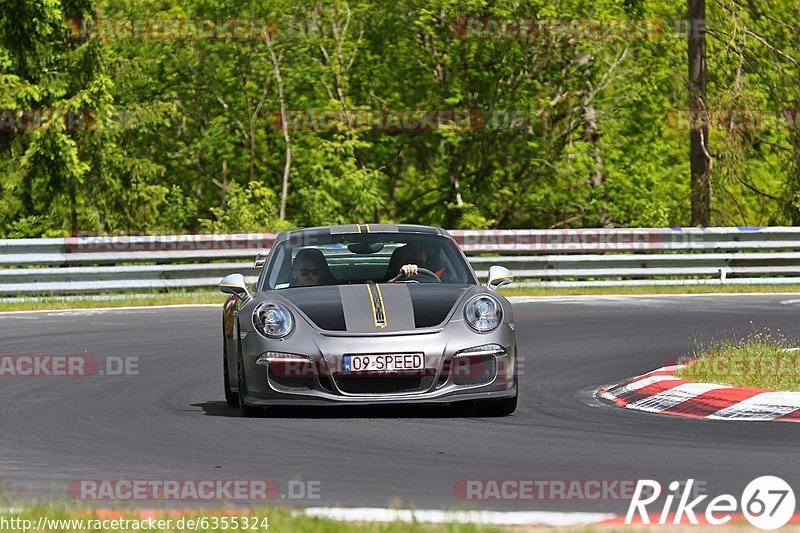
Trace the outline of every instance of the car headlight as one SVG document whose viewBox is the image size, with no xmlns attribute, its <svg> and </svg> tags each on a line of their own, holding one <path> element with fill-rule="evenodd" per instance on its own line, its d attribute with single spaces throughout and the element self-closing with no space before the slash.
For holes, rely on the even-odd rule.
<svg viewBox="0 0 800 533">
<path fill-rule="evenodd" d="M 481 295 L 471 299 L 466 303 L 464 311 L 465 319 L 470 326 L 477 331 L 482 333 L 491 331 L 495 329 L 501 324 L 503 316 L 503 312 L 501 304 L 495 299 L 489 296 Z"/>
<path fill-rule="evenodd" d="M 258 305 L 253 312 L 253 323 L 257 331 L 267 337 L 276 339 L 284 337 L 290 333 L 293 327 L 294 320 L 292 315 L 286 307 L 278 303 L 272 302 L 266 302 Z"/>
</svg>

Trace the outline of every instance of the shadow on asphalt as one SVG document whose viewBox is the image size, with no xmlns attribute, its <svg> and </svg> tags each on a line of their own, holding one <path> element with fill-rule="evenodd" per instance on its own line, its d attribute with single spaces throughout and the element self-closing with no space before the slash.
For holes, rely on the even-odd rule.
<svg viewBox="0 0 800 533">
<path fill-rule="evenodd" d="M 428 405 L 401 405 L 348 406 L 311 406 L 271 407 L 263 409 L 256 417 L 257 418 L 347 419 L 368 418 L 462 418 L 482 417 L 474 406 Z M 223 401 L 211 401 L 202 403 L 192 404 L 192 406 L 201 408 L 206 416 L 233 417 L 242 417 L 238 408 L 232 408 Z"/>
</svg>

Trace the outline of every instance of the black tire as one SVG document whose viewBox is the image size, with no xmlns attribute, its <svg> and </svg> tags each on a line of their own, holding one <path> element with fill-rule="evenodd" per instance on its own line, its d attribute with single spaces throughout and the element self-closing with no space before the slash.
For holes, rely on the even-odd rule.
<svg viewBox="0 0 800 533">
<path fill-rule="evenodd" d="M 500 417 L 512 414 L 517 409 L 518 395 L 514 395 L 513 397 L 506 398 L 498 400 L 478 402 L 477 409 L 479 415 L 490 417 Z"/>
<path fill-rule="evenodd" d="M 259 408 L 246 404 L 244 398 L 246 395 L 246 390 L 243 366 L 243 360 L 240 353 L 237 359 L 237 367 L 238 389 L 239 390 L 238 397 L 238 404 L 241 414 L 246 417 L 252 417 L 258 415 L 261 411 Z"/>
<path fill-rule="evenodd" d="M 224 392 L 227 405 L 231 407 L 239 407 L 239 395 L 232 390 L 230 383 L 227 349 L 227 342 L 223 336 L 223 366 Z"/>
</svg>

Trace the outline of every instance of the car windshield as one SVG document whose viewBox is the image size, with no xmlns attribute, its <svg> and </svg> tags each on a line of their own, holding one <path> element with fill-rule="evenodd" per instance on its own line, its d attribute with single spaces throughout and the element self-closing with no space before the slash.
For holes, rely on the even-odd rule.
<svg viewBox="0 0 800 533">
<path fill-rule="evenodd" d="M 348 234 L 315 236 L 312 243 L 302 239 L 282 242 L 275 247 L 268 262 L 266 274 L 263 279 L 262 290 L 268 290 L 307 286 L 377 283 L 433 283 L 472 284 L 476 283 L 473 273 L 454 242 L 443 236 L 412 234 Z M 403 267 L 412 264 L 413 268 Z"/>
</svg>

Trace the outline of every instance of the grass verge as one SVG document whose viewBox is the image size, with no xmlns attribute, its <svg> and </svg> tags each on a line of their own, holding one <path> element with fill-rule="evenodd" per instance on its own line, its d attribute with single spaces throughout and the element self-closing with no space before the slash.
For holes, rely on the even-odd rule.
<svg viewBox="0 0 800 533">
<path fill-rule="evenodd" d="M 0 298 L 0 312 L 36 310 L 54 310 L 111 307 L 124 307 L 191 304 L 222 304 L 226 297 L 215 290 L 209 290 L 155 292 L 136 294 L 114 294 L 64 297 L 54 296 L 23 298 Z M 762 292 L 769 293 L 800 293 L 800 285 L 750 285 L 732 286 L 706 285 L 700 286 L 607 287 L 558 288 L 554 287 L 504 288 L 499 291 L 505 296 L 556 296 L 631 295 L 730 294 L 736 294 Z"/>
<path fill-rule="evenodd" d="M 733 336 L 717 341 L 713 341 L 707 346 L 695 350 L 689 360 L 690 364 L 677 373 L 678 377 L 698 382 L 717 383 L 734 386 L 757 388 L 785 391 L 800 391 L 800 351 L 792 350 L 794 343 L 784 337 L 780 333 L 761 329 L 746 336 Z"/>
<path fill-rule="evenodd" d="M 652 294 L 656 295 L 687 294 L 733 294 L 762 292 L 767 293 L 800 293 L 800 284 L 776 285 L 755 284 L 751 285 L 700 285 L 646 286 L 610 287 L 579 287 L 575 288 L 549 287 L 535 287 L 503 288 L 499 292 L 505 296 L 563 296 L 596 295 L 647 295 Z"/>
<path fill-rule="evenodd" d="M 598 525 L 557 527 L 532 525 L 510 526 L 492 526 L 453 523 L 445 524 L 433 524 L 398 522 L 385 523 L 373 522 L 346 522 L 306 516 L 287 508 L 255 508 L 243 510 L 214 510 L 208 509 L 161 511 L 155 513 L 135 510 L 117 511 L 80 509 L 57 505 L 40 505 L 12 511 L 0 511 L 0 531 L 46 531 L 54 533 L 76 533 L 82 531 L 96 531 L 106 533 L 147 531 L 156 533 L 195 532 L 254 532 L 283 531 L 305 533 L 345 533 L 353 531 L 372 533 L 491 533 L 495 532 L 524 533 L 610 533 L 616 531 L 631 533 L 650 533 L 653 526 L 635 525 Z M 724 532 L 731 531 L 738 532 L 752 529 L 744 520 L 738 519 L 731 523 L 714 527 L 714 531 Z M 678 533 L 692 533 L 698 530 L 698 526 L 669 526 L 670 531 Z M 800 533 L 800 527 L 794 524 L 785 526 L 781 530 Z M 234 527 L 233 518 L 237 518 L 238 527 Z"/>
<path fill-rule="evenodd" d="M 29 298 L 0 298 L 0 312 L 36 310 L 56 310 L 113 307 L 130 307 L 168 305 L 217 304 L 222 305 L 226 296 L 217 291 L 208 290 L 206 291 L 177 291 L 136 294 L 110 294 L 98 296 L 86 296 L 60 297 L 56 296 Z"/>
</svg>

